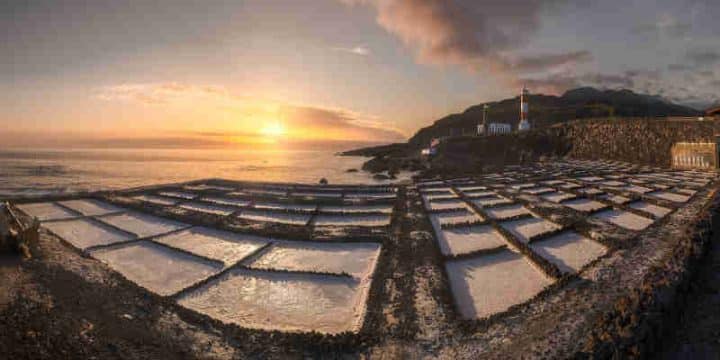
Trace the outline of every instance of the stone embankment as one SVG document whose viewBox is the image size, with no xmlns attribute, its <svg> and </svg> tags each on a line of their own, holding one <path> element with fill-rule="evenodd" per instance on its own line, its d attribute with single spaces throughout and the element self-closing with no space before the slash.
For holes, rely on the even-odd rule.
<svg viewBox="0 0 720 360">
<path fill-rule="evenodd" d="M 552 127 L 527 132 L 488 137 L 461 137 L 445 139 L 440 146 L 437 156 L 431 160 L 431 173 L 470 173 L 509 164 L 518 164 L 534 162 L 544 157 L 566 157 L 595 160 L 615 160 L 645 165 L 671 167 L 671 147 L 678 142 L 708 142 L 715 141 L 715 134 L 720 134 L 720 120 L 663 119 L 616 118 L 608 119 L 579 120 Z"/>
<path fill-rule="evenodd" d="M 678 142 L 710 142 L 715 141 L 715 134 L 720 134 L 720 121 L 677 120 L 667 119 L 617 119 L 607 120 L 575 121 L 552 129 L 571 146 L 567 155 L 575 158 L 590 159 L 609 159 L 656 166 L 667 167 L 671 166 L 671 147 Z"/>
</svg>

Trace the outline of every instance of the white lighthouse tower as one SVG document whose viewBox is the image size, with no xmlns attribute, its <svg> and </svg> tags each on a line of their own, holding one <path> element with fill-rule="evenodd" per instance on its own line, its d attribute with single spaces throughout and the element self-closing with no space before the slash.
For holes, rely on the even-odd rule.
<svg viewBox="0 0 720 360">
<path fill-rule="evenodd" d="M 529 92 L 526 87 L 523 87 L 520 98 L 520 121 L 518 127 L 518 131 L 525 131 L 530 130 L 531 126 L 528 117 L 528 113 L 529 109 L 528 105 L 529 97 Z"/>
</svg>

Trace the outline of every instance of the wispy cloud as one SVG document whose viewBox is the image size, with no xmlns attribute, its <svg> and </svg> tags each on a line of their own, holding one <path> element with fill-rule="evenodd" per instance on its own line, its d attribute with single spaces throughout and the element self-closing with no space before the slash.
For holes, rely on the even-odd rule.
<svg viewBox="0 0 720 360">
<path fill-rule="evenodd" d="M 365 45 L 357 45 L 359 46 L 351 47 L 337 47 L 333 48 L 333 50 L 343 52 L 360 56 L 368 56 L 371 54 L 371 50 Z"/>
</svg>

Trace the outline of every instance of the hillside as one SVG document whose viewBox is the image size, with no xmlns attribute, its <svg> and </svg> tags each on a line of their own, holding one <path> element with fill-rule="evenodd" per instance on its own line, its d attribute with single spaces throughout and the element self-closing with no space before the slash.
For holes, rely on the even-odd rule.
<svg viewBox="0 0 720 360">
<path fill-rule="evenodd" d="M 536 95 L 531 94 L 529 100 L 530 105 L 529 117 L 534 127 L 545 127 L 570 120 L 577 119 L 615 116 L 622 117 L 699 116 L 703 113 L 692 108 L 672 103 L 656 96 L 638 94 L 629 90 L 600 90 L 588 87 L 567 90 L 562 96 Z M 432 138 L 452 135 L 473 134 L 476 130 L 476 126 L 482 121 L 484 104 L 478 104 L 470 107 L 462 113 L 448 115 L 436 121 L 430 126 L 421 129 L 408 141 L 410 145 L 416 148 L 426 146 Z M 488 103 L 487 121 L 509 123 L 515 128 L 519 120 L 519 97 Z"/>
</svg>

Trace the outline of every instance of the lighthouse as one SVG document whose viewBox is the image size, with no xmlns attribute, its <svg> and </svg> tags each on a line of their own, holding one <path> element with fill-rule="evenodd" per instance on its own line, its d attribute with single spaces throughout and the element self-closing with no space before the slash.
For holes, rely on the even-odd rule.
<svg viewBox="0 0 720 360">
<path fill-rule="evenodd" d="M 523 87 L 520 98 L 520 121 L 518 127 L 518 131 L 526 131 L 530 129 L 530 123 L 528 117 L 529 105 L 528 107 L 529 96 L 529 92 L 527 88 Z"/>
</svg>

